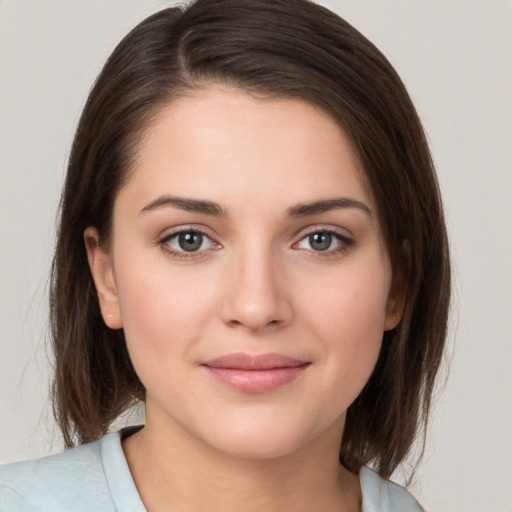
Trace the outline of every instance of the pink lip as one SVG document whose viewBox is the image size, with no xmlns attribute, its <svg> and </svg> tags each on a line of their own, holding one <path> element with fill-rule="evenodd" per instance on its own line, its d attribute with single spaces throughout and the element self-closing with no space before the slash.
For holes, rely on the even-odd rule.
<svg viewBox="0 0 512 512">
<path fill-rule="evenodd" d="M 296 379 L 306 370 L 310 363 L 278 354 L 271 353 L 254 356 L 242 353 L 232 353 L 206 362 L 201 365 L 215 378 L 229 387 L 238 391 L 248 393 L 260 393 L 273 390 Z"/>
</svg>

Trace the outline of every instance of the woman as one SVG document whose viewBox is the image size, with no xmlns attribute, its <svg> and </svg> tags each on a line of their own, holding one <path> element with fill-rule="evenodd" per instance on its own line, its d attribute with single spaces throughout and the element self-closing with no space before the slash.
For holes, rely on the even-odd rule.
<svg viewBox="0 0 512 512">
<path fill-rule="evenodd" d="M 63 194 L 51 294 L 53 339 L 56 359 L 55 396 L 56 413 L 68 448 L 77 442 L 82 446 L 40 461 L 10 465 L 0 469 L 0 504 L 7 510 L 295 510 L 421 510 L 407 491 L 386 480 L 406 455 L 428 415 L 432 390 L 444 346 L 450 287 L 448 247 L 437 182 L 421 126 L 406 91 L 390 64 L 368 40 L 330 11 L 303 0 L 200 0 L 183 9 L 166 9 L 142 22 L 115 49 L 91 92 L 76 133 Z M 145 402 L 145 426 L 105 436 L 112 422 L 137 400 Z"/>
</svg>

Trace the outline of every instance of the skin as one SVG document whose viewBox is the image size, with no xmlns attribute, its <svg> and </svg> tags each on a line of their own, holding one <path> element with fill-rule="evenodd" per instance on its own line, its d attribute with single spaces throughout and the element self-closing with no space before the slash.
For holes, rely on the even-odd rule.
<svg viewBox="0 0 512 512">
<path fill-rule="evenodd" d="M 256 99 L 241 91 L 216 86 L 177 100 L 163 108 L 146 134 L 128 180 L 116 197 L 113 216 L 113 235 L 108 250 L 100 246 L 95 228 L 87 228 L 84 237 L 104 319 L 111 329 L 123 328 L 133 364 L 147 391 L 145 428 L 122 443 L 130 469 L 145 505 L 149 512 L 213 510 L 232 511 L 317 510 L 358 511 L 361 498 L 358 478 L 339 465 L 338 456 L 346 411 L 368 380 L 378 358 L 383 332 L 396 326 L 400 319 L 403 295 L 393 276 L 373 197 L 349 138 L 327 114 L 300 100 Z M 207 360 L 234 352 L 252 354 L 277 353 L 309 363 L 297 379 L 261 394 L 237 391 L 216 380 L 202 365 Z M 215 202 L 222 211 L 222 215 L 187 210 L 166 200 L 168 196 Z M 177 229 L 204 232 L 203 244 L 198 251 L 184 252 L 175 233 Z M 297 206 L 344 197 L 342 206 L 296 216 Z M 328 250 L 320 251 L 308 235 L 334 231 Z"/>
</svg>

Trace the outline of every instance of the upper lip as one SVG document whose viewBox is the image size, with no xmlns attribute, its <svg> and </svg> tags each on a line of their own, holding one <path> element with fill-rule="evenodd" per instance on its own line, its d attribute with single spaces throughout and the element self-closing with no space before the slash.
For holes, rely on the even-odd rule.
<svg viewBox="0 0 512 512">
<path fill-rule="evenodd" d="M 269 353 L 258 355 L 252 355 L 244 353 L 230 353 L 204 362 L 203 365 L 212 368 L 235 369 L 254 371 L 269 370 L 279 368 L 286 368 L 302 366 L 309 362 L 275 353 Z"/>
</svg>

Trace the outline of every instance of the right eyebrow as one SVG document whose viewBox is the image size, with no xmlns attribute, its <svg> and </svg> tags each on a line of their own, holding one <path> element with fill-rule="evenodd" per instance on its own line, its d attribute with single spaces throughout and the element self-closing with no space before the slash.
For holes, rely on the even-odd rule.
<svg viewBox="0 0 512 512">
<path fill-rule="evenodd" d="M 146 213 L 153 210 L 169 206 L 187 211 L 205 214 L 215 216 L 227 216 L 226 211 L 218 204 L 211 201 L 171 195 L 165 195 L 157 198 L 145 206 L 139 213 L 139 215 Z"/>
</svg>

